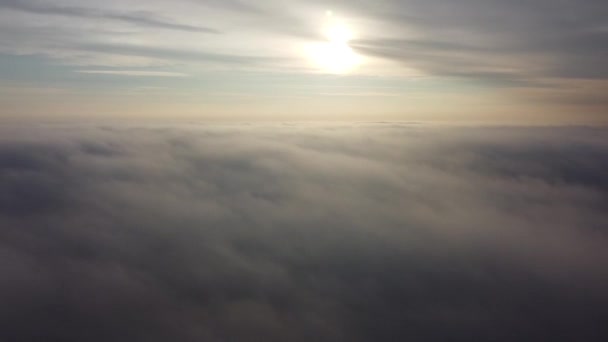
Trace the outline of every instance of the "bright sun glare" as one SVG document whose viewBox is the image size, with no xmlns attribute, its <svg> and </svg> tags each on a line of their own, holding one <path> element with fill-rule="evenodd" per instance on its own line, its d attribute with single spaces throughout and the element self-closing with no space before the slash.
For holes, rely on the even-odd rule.
<svg viewBox="0 0 608 342">
<path fill-rule="evenodd" d="M 348 43 L 353 37 L 353 31 L 344 23 L 334 17 L 333 12 L 327 10 L 326 15 L 327 23 L 324 32 L 327 41 L 311 46 L 308 52 L 309 56 L 316 66 L 325 72 L 335 74 L 344 74 L 350 72 L 361 63 L 361 57 L 350 47 Z"/>
</svg>

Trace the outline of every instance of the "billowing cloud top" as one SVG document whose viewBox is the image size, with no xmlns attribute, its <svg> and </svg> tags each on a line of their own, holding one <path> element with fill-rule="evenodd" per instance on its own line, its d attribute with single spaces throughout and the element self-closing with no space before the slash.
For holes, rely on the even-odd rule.
<svg viewBox="0 0 608 342">
<path fill-rule="evenodd" d="M 605 321 L 608 308 L 608 146 L 605 128 L 455 128 L 405 124 L 148 126 L 4 126 L 0 137 L 0 341 L 518 341 L 605 341 L 608 337 Z"/>
</svg>

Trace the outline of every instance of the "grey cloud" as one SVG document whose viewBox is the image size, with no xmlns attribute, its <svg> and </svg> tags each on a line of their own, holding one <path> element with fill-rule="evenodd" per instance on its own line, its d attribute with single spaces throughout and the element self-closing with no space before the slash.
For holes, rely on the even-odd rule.
<svg viewBox="0 0 608 342">
<path fill-rule="evenodd" d="M 608 306 L 607 260 L 608 152 L 605 129 L 579 128 L 452 128 L 421 125 L 373 124 L 331 125 L 299 124 L 209 125 L 53 126 L 3 127 L 0 152 L 0 339 L 38 341 L 201 341 L 390 341 L 394 340 L 455 341 L 485 340 L 502 341 L 604 341 L 608 335 L 604 322 Z"/>
<path fill-rule="evenodd" d="M 591 0 L 585 1 L 560 1 L 540 0 L 517 2 L 466 0 L 447 1 L 409 1 L 349 2 L 336 1 L 337 6 L 347 11 L 354 11 L 356 15 L 372 17 L 382 23 L 390 23 L 406 37 L 417 36 L 416 40 L 387 41 L 380 37 L 368 37 L 370 41 L 360 50 L 367 54 L 389 58 L 421 69 L 432 74 L 444 74 L 446 70 L 477 78 L 477 64 L 498 71 L 508 69 L 516 77 L 523 75 L 532 80 L 545 77 L 580 78 L 607 78 L 608 71 L 602 61 L 608 57 L 605 42 L 608 37 L 608 32 L 604 29 L 607 25 L 608 7 L 604 1 Z"/>
<path fill-rule="evenodd" d="M 149 57 L 177 61 L 212 62 L 235 64 L 249 64 L 253 65 L 283 62 L 288 59 L 272 57 L 244 55 L 215 53 L 207 51 L 183 50 L 169 48 L 140 46 L 128 44 L 97 43 L 75 42 L 65 47 L 82 51 L 105 53 L 117 55 Z"/>
<path fill-rule="evenodd" d="M 439 77 L 460 77 L 485 81 L 497 85 L 520 86 L 530 86 L 543 84 L 538 78 L 542 76 L 540 69 L 533 72 L 521 70 L 517 60 L 505 62 L 497 61 L 496 53 L 501 53 L 499 49 L 494 50 L 486 47 L 468 45 L 451 42 L 426 40 L 371 39 L 365 40 L 361 39 L 352 42 L 352 46 L 360 53 L 399 61 L 406 66 L 414 68 Z M 504 56 L 500 55 L 498 59 L 505 60 Z"/>
<path fill-rule="evenodd" d="M 184 24 L 167 20 L 160 18 L 154 13 L 142 11 L 132 12 L 115 12 L 90 8 L 68 6 L 52 5 L 36 2 L 17 0 L 2 0 L 0 3 L 0 8 L 5 8 L 33 13 L 47 15 L 56 15 L 96 19 L 107 19 L 121 21 L 141 26 L 162 28 L 176 30 L 209 33 L 221 33 L 213 28 Z"/>
<path fill-rule="evenodd" d="M 156 61 L 202 63 L 208 62 L 222 64 L 256 66 L 273 65 L 289 61 L 289 59 L 277 57 L 217 53 L 204 49 L 195 50 L 171 48 L 166 47 L 104 42 L 103 38 L 109 35 L 116 36 L 128 36 L 129 32 L 110 32 L 94 30 L 83 32 L 73 32 L 65 29 L 49 28 L 45 30 L 20 28 L 12 27 L 1 33 L 0 38 L 7 46 L 11 46 L 13 39 L 18 38 L 27 43 L 18 45 L 26 46 L 33 51 L 56 58 L 72 58 L 77 61 L 84 56 L 111 56 L 144 57 Z M 104 64 L 96 61 L 88 63 L 85 58 L 85 64 Z"/>
<path fill-rule="evenodd" d="M 259 14 L 267 14 L 267 11 L 261 4 L 248 1 L 234 0 L 205 0 L 196 2 L 202 5 L 209 7 L 221 8 L 236 11 L 248 13 Z"/>
</svg>

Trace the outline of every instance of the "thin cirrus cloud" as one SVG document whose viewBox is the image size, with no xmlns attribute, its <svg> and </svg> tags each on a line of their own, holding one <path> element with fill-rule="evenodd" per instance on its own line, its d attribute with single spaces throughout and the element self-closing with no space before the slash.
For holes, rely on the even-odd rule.
<svg viewBox="0 0 608 342">
<path fill-rule="evenodd" d="M 153 77 L 186 77 L 189 75 L 181 73 L 164 71 L 156 71 L 134 70 L 78 70 L 77 73 L 92 74 L 119 75 L 122 76 L 130 76 Z"/>
<path fill-rule="evenodd" d="M 380 21 L 394 25 L 402 36 L 396 35 L 387 40 L 382 37 L 370 38 L 354 44 L 366 53 L 391 59 L 403 63 L 412 64 L 431 74 L 470 76 L 474 78 L 485 75 L 490 80 L 497 76 L 510 74 L 519 79 L 523 76 L 532 80 L 540 78 L 606 78 L 608 74 L 604 60 L 607 56 L 608 34 L 605 30 L 608 7 L 604 1 L 588 0 L 583 2 L 538 0 L 522 2 L 464 0 L 450 1 L 429 1 L 408 0 L 404 1 L 380 1 L 380 5 L 374 6 L 366 2 L 357 2 L 359 13 L 366 12 Z M 344 8 L 357 5 L 343 2 Z M 480 68 L 493 72 L 479 73 Z"/>
<path fill-rule="evenodd" d="M 219 31 L 212 28 L 201 26 L 183 24 L 176 21 L 172 21 L 157 17 L 155 13 L 143 11 L 122 12 L 99 9 L 91 7 L 86 7 L 64 6 L 38 2 L 34 2 L 30 0 L 2 0 L 0 3 L 0 8 L 15 10 L 44 15 L 55 15 L 71 17 L 94 19 L 104 19 L 120 21 L 136 25 L 143 26 L 206 33 L 220 33 Z"/>
<path fill-rule="evenodd" d="M 144 46 L 138 45 L 102 43 L 97 44 L 91 43 L 83 43 L 73 45 L 74 48 L 102 53 L 109 53 L 119 55 L 129 55 L 141 57 L 147 57 L 164 60 L 178 61 L 179 62 L 188 61 L 192 63 L 221 63 L 225 64 L 256 65 L 282 62 L 288 59 L 279 57 L 231 54 L 227 54 L 219 53 L 207 50 L 180 49 L 152 46 Z"/>
</svg>

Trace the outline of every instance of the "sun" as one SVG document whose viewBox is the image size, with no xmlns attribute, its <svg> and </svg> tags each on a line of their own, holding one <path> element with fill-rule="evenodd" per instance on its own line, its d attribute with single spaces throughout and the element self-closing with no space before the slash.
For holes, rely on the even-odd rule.
<svg viewBox="0 0 608 342">
<path fill-rule="evenodd" d="M 354 70 L 361 62 L 361 57 L 349 46 L 349 42 L 354 36 L 354 32 L 344 23 L 334 18 L 333 12 L 329 11 L 326 14 L 328 21 L 323 33 L 327 41 L 315 44 L 309 47 L 308 52 L 309 57 L 316 67 L 325 73 L 338 74 L 345 74 Z"/>
</svg>

